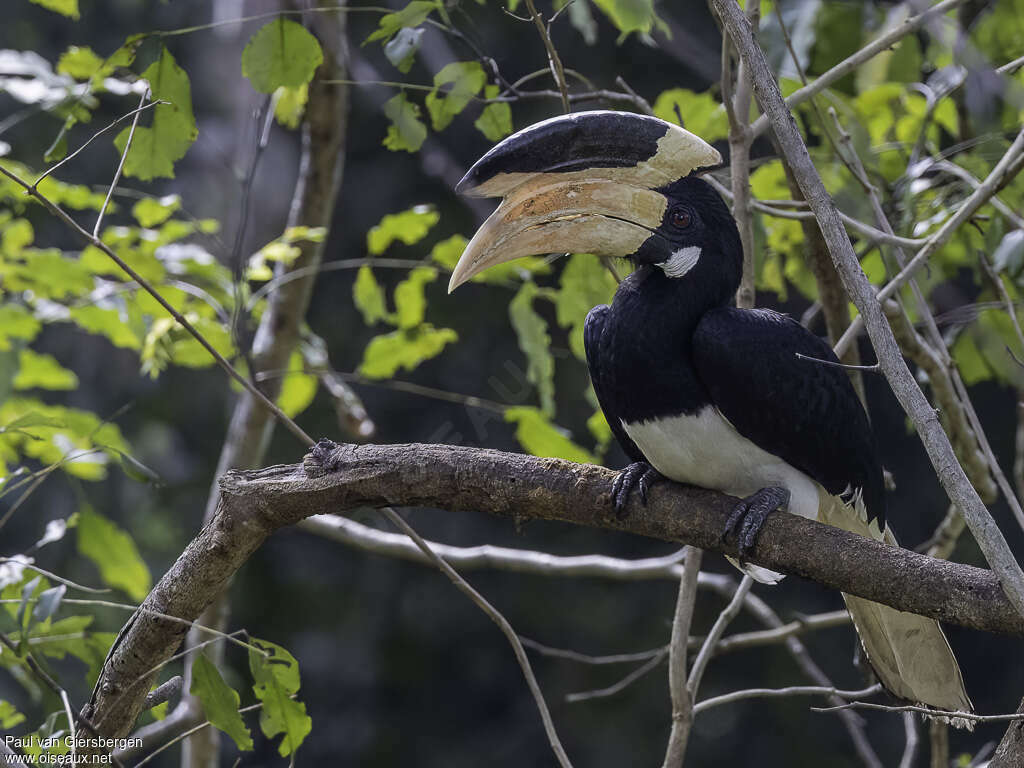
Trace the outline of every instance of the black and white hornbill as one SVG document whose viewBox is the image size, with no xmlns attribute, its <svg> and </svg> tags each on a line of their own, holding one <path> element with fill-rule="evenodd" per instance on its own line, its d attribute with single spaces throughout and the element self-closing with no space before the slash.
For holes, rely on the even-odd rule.
<svg viewBox="0 0 1024 768">
<path fill-rule="evenodd" d="M 471 240 L 451 276 L 450 291 L 491 265 L 532 254 L 583 252 L 630 259 L 637 268 L 619 286 L 612 304 L 595 307 L 585 321 L 585 347 L 594 390 L 611 428 L 632 463 L 618 475 L 612 489 L 613 503 L 620 513 L 634 488 L 644 496 L 650 483 L 662 478 L 718 490 L 741 498 L 725 533 L 736 532 L 740 558 L 750 549 L 766 516 L 777 508 L 896 544 L 886 524 L 882 472 L 868 420 L 844 370 L 813 360 L 837 361 L 829 346 L 789 317 L 769 310 L 735 308 L 732 301 L 741 279 L 742 249 L 735 221 L 719 194 L 693 171 L 722 162 L 718 152 L 699 137 L 659 119 L 626 113 L 597 111 L 572 114 L 539 123 L 503 140 L 475 164 L 456 188 L 463 194 L 505 198 Z M 956 660 L 937 622 L 844 594 L 868 658 L 883 685 L 896 696 L 942 710 L 971 710 Z M 776 582 L 782 575 L 754 565 L 739 565 L 759 581 Z"/>
</svg>

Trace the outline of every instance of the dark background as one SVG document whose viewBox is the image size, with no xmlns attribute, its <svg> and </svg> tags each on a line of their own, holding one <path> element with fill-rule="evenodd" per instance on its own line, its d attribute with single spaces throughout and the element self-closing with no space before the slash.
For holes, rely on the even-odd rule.
<svg viewBox="0 0 1024 768">
<path fill-rule="evenodd" d="M 536 710 L 507 642 L 489 620 L 434 570 L 357 551 L 291 530 L 275 535 L 244 567 L 232 587 L 232 626 L 284 645 L 300 660 L 305 700 L 315 728 L 298 754 L 301 765 L 492 767 L 554 764 Z M 118 422 L 140 459 L 160 473 L 163 485 L 148 487 L 115 472 L 107 482 L 86 485 L 55 475 L 6 528 L 3 552 L 87 502 L 131 531 L 156 577 L 172 562 L 199 526 L 234 396 L 219 370 L 170 369 L 155 382 L 139 375 L 137 356 L 69 327 L 51 327 L 37 345 L 79 374 L 79 390 L 52 398 L 105 416 L 130 405 Z M 479 218 L 451 192 L 451 181 L 490 146 L 465 116 L 431 139 L 421 156 L 385 151 L 380 144 L 387 127 L 378 107 L 394 90 L 365 86 L 352 90 L 344 182 L 327 249 L 327 260 L 364 257 L 366 231 L 384 215 L 426 201 L 439 207 L 442 221 L 420 245 L 392 247 L 389 256 L 420 258 L 438 238 L 471 233 Z M 257 22 L 168 39 L 168 47 L 190 76 L 200 138 L 177 168 L 177 177 L 144 187 L 155 195 L 177 191 L 192 214 L 220 219 L 228 243 L 238 224 L 241 182 L 253 153 L 258 97 L 240 75 L 239 57 Z M 522 634 L 547 644 L 598 654 L 647 650 L 667 642 L 676 589 L 672 581 L 624 583 L 595 579 L 564 579 L 485 571 L 467 575 Z M 614 697 L 567 705 L 565 693 L 603 687 L 621 678 L 631 667 L 597 668 L 533 656 L 537 673 L 568 753 L 577 766 L 660 765 L 669 729 L 670 707 L 664 665 Z M 688 765 L 855 765 L 849 740 L 835 715 L 808 713 L 815 701 L 803 698 L 730 704 L 698 718 L 691 737 Z M 600 41 L 591 48 L 563 21 L 552 32 L 564 61 L 608 88 L 620 74 L 649 101 L 669 86 L 705 90 L 718 73 L 720 36 L 702 1 L 660 7 L 676 34 L 645 46 L 635 35 L 616 45 L 617 32 L 595 9 Z M 512 296 L 506 289 L 470 284 L 450 298 L 441 279 L 428 289 L 428 320 L 459 331 L 459 343 L 403 378 L 446 390 L 503 401 L 494 377 L 530 404 L 537 399 L 510 370 L 526 369 L 503 307 Z M 70 44 L 86 44 L 105 56 L 132 33 L 208 22 L 213 10 L 231 18 L 275 9 L 268 3 L 83 1 L 78 23 L 15 0 L 0 18 L 0 48 L 34 49 L 53 62 Z M 882 378 L 868 377 L 868 394 L 884 462 L 898 484 L 889 501 L 894 531 L 910 547 L 928 538 L 947 505 L 921 447 Z M 407 518 L 426 537 L 455 544 L 487 543 L 567 554 L 596 552 L 633 558 L 669 553 L 671 545 L 641 538 L 544 523 L 521 528 L 485 516 L 416 509 Z M 520 450 L 509 427 L 492 414 L 375 386 L 358 386 L 382 442 L 439 441 Z M 947 629 L 979 712 L 1013 712 L 1024 689 L 1019 641 L 953 628 Z M 275 126 L 255 179 L 245 240 L 247 253 L 281 234 L 298 163 L 298 136 Z M 334 271 L 320 277 L 307 321 L 329 344 L 332 363 L 340 371 L 354 371 L 374 330 L 366 328 L 351 302 L 352 271 Z M 498 4 L 467 4 L 459 21 L 513 80 L 546 64 L 534 27 L 506 17 Z M 806 683 L 782 646 L 769 646 L 712 661 L 700 698 L 742 687 Z M 441 65 L 473 54 L 429 30 L 421 59 L 408 75 L 397 74 L 374 45 L 359 47 L 380 16 L 351 13 L 349 34 L 354 72 L 363 79 L 370 66 L 383 78 L 428 83 Z M 586 443 L 586 373 L 550 317 L 557 357 L 558 421 Z M 1015 393 L 988 383 L 971 393 L 1006 472 L 1013 461 Z M 842 607 L 839 594 L 791 577 L 777 587 L 754 587 L 786 618 Z M 806 637 L 811 652 L 840 688 L 863 686 L 851 663 L 853 633 L 844 627 Z M 17 158 L 37 165 L 60 124 L 42 113 L 4 133 Z M 65 168 L 61 178 L 106 188 L 117 161 L 111 142 L 103 139 Z M 886 764 L 897 764 L 904 740 L 899 715 L 865 712 L 873 742 Z M 91 584 L 98 579 L 68 539 L 48 549 L 42 566 Z M 339 437 L 332 404 L 323 392 L 298 421 L 313 435 Z M 951 733 L 952 753 L 974 752 L 1004 730 L 998 725 Z M 78 246 L 61 226 L 34 209 L 31 215 L 40 245 Z M 298 461 L 303 450 L 286 430 L 277 430 L 266 463 Z M 107 96 L 92 125 L 77 129 L 72 146 L 131 107 Z M 516 128 L 558 112 L 557 101 L 515 105 Z M 703 591 L 697 606 L 696 632 L 705 633 L 724 601 Z M 229 648 L 227 680 L 245 692 L 248 675 L 244 655 Z M 57 666 L 77 703 L 88 697 L 76 662 Z M 1022 551 L 1022 533 L 1001 503 L 992 510 L 1016 551 Z M 273 746 L 258 736 L 256 755 L 243 755 L 242 766 L 278 762 Z M 965 534 L 953 558 L 982 565 L 975 544 Z M 0 677 L 0 697 L 28 706 L 15 682 Z M 707 554 L 705 568 L 732 573 L 724 559 Z M 100 613 L 104 628 L 119 628 L 124 615 Z M 0 120 L 20 107 L 0 93 Z M 379 269 L 377 277 L 391 286 L 402 276 Z M 758 628 L 742 614 L 731 630 Z M 798 298 L 781 309 L 798 315 L 805 307 Z M 777 307 L 773 294 L 759 293 L 758 304 Z M 233 763 L 235 748 L 226 740 L 224 765 Z M 606 459 L 610 467 L 622 466 L 617 448 Z M 949 286 L 964 301 L 974 288 Z M 387 527 L 370 512 L 357 519 Z M 156 765 L 176 765 L 173 750 Z"/>
</svg>

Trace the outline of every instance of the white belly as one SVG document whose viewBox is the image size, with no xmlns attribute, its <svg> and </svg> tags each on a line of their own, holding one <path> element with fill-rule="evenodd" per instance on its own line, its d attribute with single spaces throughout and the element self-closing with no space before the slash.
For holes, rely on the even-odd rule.
<svg viewBox="0 0 1024 768">
<path fill-rule="evenodd" d="M 743 436 L 711 405 L 693 415 L 683 415 L 633 423 L 622 422 L 623 428 L 655 469 L 669 479 L 719 491 L 733 496 L 746 497 L 767 486 L 785 487 L 791 494 L 789 511 L 806 518 L 818 519 L 819 485 L 808 476 L 781 459 L 765 451 Z"/>
</svg>

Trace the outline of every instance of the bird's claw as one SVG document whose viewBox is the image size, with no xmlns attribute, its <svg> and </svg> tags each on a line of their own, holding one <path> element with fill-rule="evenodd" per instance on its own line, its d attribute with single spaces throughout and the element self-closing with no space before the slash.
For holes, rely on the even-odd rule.
<svg viewBox="0 0 1024 768">
<path fill-rule="evenodd" d="M 789 504 L 790 494 L 787 489 L 779 487 L 766 487 L 745 498 L 734 508 L 727 521 L 721 538 L 724 542 L 732 535 L 736 535 L 739 555 L 741 562 L 753 548 L 759 533 L 769 514 L 777 509 L 784 508 Z"/>
<path fill-rule="evenodd" d="M 634 462 L 621 471 L 614 479 L 612 487 L 612 497 L 614 510 L 617 516 L 622 517 L 626 516 L 626 508 L 630 495 L 635 488 L 639 489 L 642 503 L 646 506 L 651 485 L 661 479 L 661 475 L 648 462 Z"/>
</svg>

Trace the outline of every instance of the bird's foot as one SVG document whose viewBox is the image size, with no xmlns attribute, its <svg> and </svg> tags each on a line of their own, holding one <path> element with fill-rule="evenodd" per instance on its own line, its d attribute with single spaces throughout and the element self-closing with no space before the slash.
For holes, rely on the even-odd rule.
<svg viewBox="0 0 1024 768">
<path fill-rule="evenodd" d="M 635 488 L 639 488 L 642 502 L 646 506 L 650 486 L 663 477 L 648 462 L 633 462 L 620 472 L 613 481 L 612 492 L 613 507 L 617 516 L 622 517 L 626 516 L 626 508 L 630 494 Z"/>
<path fill-rule="evenodd" d="M 739 556 L 741 560 L 753 549 L 757 536 L 769 514 L 777 509 L 784 508 L 789 504 L 790 493 L 787 489 L 779 487 L 766 487 L 743 499 L 733 510 L 728 519 L 721 540 L 726 541 L 730 535 L 735 535 L 737 539 Z"/>
</svg>

